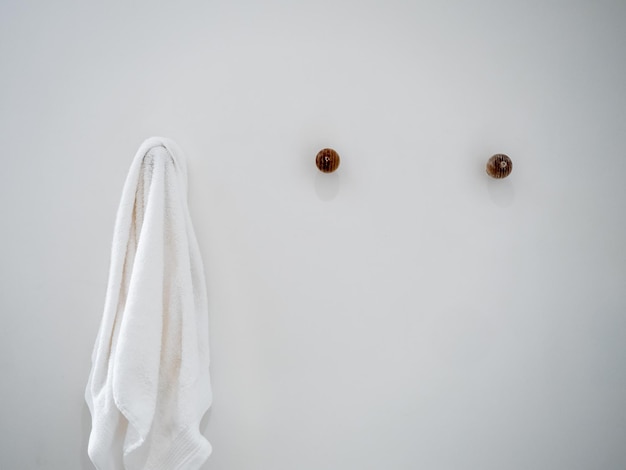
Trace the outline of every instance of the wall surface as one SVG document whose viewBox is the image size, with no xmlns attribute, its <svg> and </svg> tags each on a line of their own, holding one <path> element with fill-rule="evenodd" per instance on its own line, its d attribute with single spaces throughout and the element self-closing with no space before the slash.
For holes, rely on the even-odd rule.
<svg viewBox="0 0 626 470">
<path fill-rule="evenodd" d="M 205 470 L 616 470 L 626 466 L 626 1 L 513 1 L 362 1 L 350 0 L 155 2 L 2 1 L 0 5 L 0 134 L 2 138 L 0 264 L 0 469 L 91 470 L 86 451 L 91 420 L 83 398 L 92 348 L 102 313 L 114 219 L 124 179 L 135 151 L 144 139 L 155 134 L 173 138 L 187 154 L 190 170 L 190 205 L 205 262 L 209 295 L 214 406 L 204 423 L 214 450 Z M 497 151 L 511 155 L 515 167 L 510 178 L 496 182 L 485 175 L 485 161 Z M 343 158 L 338 172 L 324 176 L 314 166 L 315 153 L 333 146 Z"/>
</svg>

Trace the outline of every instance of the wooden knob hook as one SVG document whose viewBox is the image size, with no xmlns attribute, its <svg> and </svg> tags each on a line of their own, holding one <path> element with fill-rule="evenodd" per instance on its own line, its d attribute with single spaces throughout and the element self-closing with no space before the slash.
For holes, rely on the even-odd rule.
<svg viewBox="0 0 626 470">
<path fill-rule="evenodd" d="M 512 161 L 507 155 L 503 154 L 494 154 L 488 161 L 486 166 L 486 170 L 489 175 L 494 178 L 499 179 L 507 177 L 511 173 L 512 169 Z"/>
<path fill-rule="evenodd" d="M 316 157 L 316 165 L 319 170 L 325 173 L 330 173 L 335 171 L 339 166 L 340 162 L 340 158 L 338 154 L 335 150 L 329 148 L 325 148 L 319 152 Z"/>
</svg>

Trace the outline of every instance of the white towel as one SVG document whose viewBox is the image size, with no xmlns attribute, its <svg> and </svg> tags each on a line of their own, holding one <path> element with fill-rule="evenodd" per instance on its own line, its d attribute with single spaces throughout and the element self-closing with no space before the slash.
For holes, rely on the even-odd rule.
<svg viewBox="0 0 626 470">
<path fill-rule="evenodd" d="M 212 401 L 209 371 L 208 317 L 205 280 L 200 254 L 188 210 L 186 162 L 177 145 L 169 139 L 152 137 L 141 145 L 129 170 L 117 216 L 113 241 L 109 279 L 103 316 L 92 357 L 92 368 L 86 390 L 86 398 L 92 417 L 92 428 L 88 449 L 89 456 L 99 470 L 192 470 L 200 468 L 211 453 L 211 446 L 199 431 L 199 423 Z"/>
</svg>

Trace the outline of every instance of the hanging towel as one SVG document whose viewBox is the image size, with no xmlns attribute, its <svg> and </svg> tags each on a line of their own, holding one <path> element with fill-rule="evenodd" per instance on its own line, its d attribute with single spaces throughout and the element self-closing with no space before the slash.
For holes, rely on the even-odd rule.
<svg viewBox="0 0 626 470">
<path fill-rule="evenodd" d="M 136 154 L 125 183 L 115 225 L 108 285 L 103 317 L 92 355 L 92 367 L 85 395 L 92 417 L 92 428 L 88 448 L 89 457 L 99 470 L 197 470 L 211 454 L 211 446 L 199 431 L 200 421 L 210 406 L 212 398 L 209 371 L 208 317 L 205 281 L 202 262 L 187 206 L 187 175 L 185 159 L 177 145 L 169 139 L 152 137 L 143 143 Z"/>
</svg>

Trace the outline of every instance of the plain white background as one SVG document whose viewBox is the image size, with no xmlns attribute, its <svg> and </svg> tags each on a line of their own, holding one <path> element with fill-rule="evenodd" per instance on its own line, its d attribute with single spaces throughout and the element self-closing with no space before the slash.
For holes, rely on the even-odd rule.
<svg viewBox="0 0 626 470">
<path fill-rule="evenodd" d="M 205 262 L 209 295 L 214 406 L 205 424 L 214 452 L 205 470 L 616 470 L 626 468 L 626 123 L 626 1 L 333 1 L 61 2 L 3 0 L 0 4 L 0 133 L 2 137 L 0 265 L 0 468 L 83 470 L 92 468 L 85 451 L 91 422 L 83 395 L 104 298 L 114 218 L 126 172 L 140 142 L 154 134 L 174 138 L 188 156 L 190 172 L 190 205 Z M 497 151 L 511 155 L 515 169 L 507 180 L 491 180 L 484 171 L 486 160 Z M 343 160 L 337 173 L 323 176 L 314 165 L 315 153 L 326 146 L 336 148 Z"/>
</svg>

